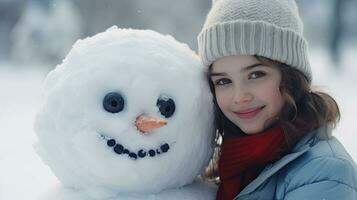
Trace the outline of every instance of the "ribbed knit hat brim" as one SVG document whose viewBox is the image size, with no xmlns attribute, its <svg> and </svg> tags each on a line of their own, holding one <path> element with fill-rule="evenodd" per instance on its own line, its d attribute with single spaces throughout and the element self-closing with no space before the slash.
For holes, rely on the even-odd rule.
<svg viewBox="0 0 357 200">
<path fill-rule="evenodd" d="M 311 70 L 308 58 L 308 48 L 307 43 L 303 36 L 289 29 L 285 29 L 262 21 L 254 21 L 236 20 L 215 24 L 201 31 L 198 37 L 198 43 L 199 53 L 203 63 L 207 66 L 211 65 L 216 59 L 226 56 L 235 55 L 256 55 L 265 57 L 284 63 L 301 71 L 305 74 L 310 81 L 312 80 Z"/>
</svg>

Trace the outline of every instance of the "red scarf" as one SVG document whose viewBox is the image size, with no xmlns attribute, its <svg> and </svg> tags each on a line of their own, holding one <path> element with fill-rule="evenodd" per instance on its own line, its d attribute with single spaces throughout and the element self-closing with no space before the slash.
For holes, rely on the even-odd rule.
<svg viewBox="0 0 357 200">
<path fill-rule="evenodd" d="M 221 183 L 218 190 L 216 200 L 231 200 L 239 194 L 243 189 L 247 185 L 256 178 L 266 165 L 279 159 L 282 157 L 284 152 L 287 148 L 287 144 L 284 135 L 283 130 L 279 125 L 257 134 L 241 136 L 233 133 L 226 133 L 223 138 L 223 142 L 221 148 L 221 154 L 218 165 L 218 170 L 220 177 Z"/>
</svg>

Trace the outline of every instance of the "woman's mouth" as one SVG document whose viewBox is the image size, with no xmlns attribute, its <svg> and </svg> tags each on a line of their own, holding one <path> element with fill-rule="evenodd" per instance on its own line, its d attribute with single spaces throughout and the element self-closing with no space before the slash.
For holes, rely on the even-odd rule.
<svg viewBox="0 0 357 200">
<path fill-rule="evenodd" d="M 265 106 L 260 107 L 252 108 L 251 108 L 243 110 L 237 111 L 239 112 L 233 112 L 239 117 L 237 118 L 244 119 L 250 119 L 255 117 Z"/>
</svg>

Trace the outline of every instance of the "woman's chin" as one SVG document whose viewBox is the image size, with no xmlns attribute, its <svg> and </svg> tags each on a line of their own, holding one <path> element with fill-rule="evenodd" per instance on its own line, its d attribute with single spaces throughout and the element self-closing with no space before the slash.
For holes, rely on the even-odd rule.
<svg viewBox="0 0 357 200">
<path fill-rule="evenodd" d="M 239 126 L 242 131 L 247 135 L 253 135 L 261 132 L 264 131 L 264 126 L 256 124 L 251 124 L 253 125 L 245 126 Z"/>
</svg>

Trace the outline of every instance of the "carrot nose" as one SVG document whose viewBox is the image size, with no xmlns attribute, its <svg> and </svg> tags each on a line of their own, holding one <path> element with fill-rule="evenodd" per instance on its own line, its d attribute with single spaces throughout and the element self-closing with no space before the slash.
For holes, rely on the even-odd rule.
<svg viewBox="0 0 357 200">
<path fill-rule="evenodd" d="M 143 133 L 146 134 L 150 132 L 154 129 L 159 128 L 166 125 L 167 123 L 166 121 L 161 119 L 148 116 L 142 115 L 140 115 L 140 116 L 136 118 L 135 124 L 138 130 Z"/>
</svg>

